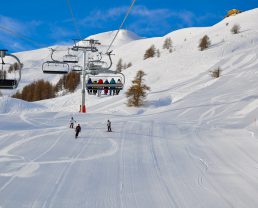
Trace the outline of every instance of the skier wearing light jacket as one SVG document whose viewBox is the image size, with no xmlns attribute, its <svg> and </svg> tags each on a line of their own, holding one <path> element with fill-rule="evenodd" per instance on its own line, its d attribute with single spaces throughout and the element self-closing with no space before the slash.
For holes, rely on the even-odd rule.
<svg viewBox="0 0 258 208">
<path fill-rule="evenodd" d="M 75 122 L 77 122 L 72 118 L 74 117 L 71 117 L 70 122 L 70 128 L 73 128 Z"/>
</svg>

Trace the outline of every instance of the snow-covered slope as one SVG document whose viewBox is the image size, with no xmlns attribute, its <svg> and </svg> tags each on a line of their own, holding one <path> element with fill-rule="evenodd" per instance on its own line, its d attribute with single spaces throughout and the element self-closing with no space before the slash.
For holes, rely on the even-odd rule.
<svg viewBox="0 0 258 208">
<path fill-rule="evenodd" d="M 121 92 L 118 96 L 105 96 L 101 97 L 86 95 L 87 114 L 78 114 L 81 97 L 79 88 L 75 93 L 53 99 L 29 103 L 10 98 L 0 98 L 0 207 L 115 207 L 119 208 L 132 207 L 146 208 L 169 207 L 209 207 L 214 208 L 243 207 L 254 208 L 258 206 L 257 164 L 258 146 L 257 116 L 258 112 L 258 71 L 258 8 L 225 19 L 213 26 L 202 28 L 189 28 L 175 31 L 162 37 L 144 39 L 132 38 L 114 47 L 114 64 L 121 58 L 125 63 L 132 62 L 133 66 L 123 71 L 126 77 L 126 90 L 139 69 L 146 73 L 146 84 L 151 87 L 145 106 L 138 108 L 127 108 L 125 94 Z M 45 77 L 54 82 L 59 76 L 46 76 L 40 73 L 40 63 L 47 55 L 47 48 L 18 54 L 25 64 L 21 86 L 35 79 Z M 82 131 L 78 140 L 74 140 L 74 131 L 68 128 L 68 121 L 72 115 L 82 126 Z M 161 51 L 161 56 L 143 60 L 144 51 L 153 44 Z M 209 35 L 212 44 L 210 48 L 200 52 L 198 46 L 199 40 L 205 35 Z M 163 41 L 170 36 L 173 42 L 173 52 L 162 49 Z M 210 76 L 210 71 L 218 67 L 222 69 L 221 78 L 215 79 Z M 232 34 L 230 30 L 234 24 L 239 24 L 241 29 L 239 34 Z M 111 119 L 113 132 L 106 133 L 106 119 Z M 105 42 L 109 36 L 104 34 L 96 35 Z"/>
<path fill-rule="evenodd" d="M 126 30 L 120 30 L 117 37 L 115 43 L 114 41 L 114 46 L 117 47 L 121 46 L 130 42 L 141 39 L 143 38 L 134 33 Z M 114 37 L 116 35 L 117 31 L 113 31 L 109 32 L 106 32 L 90 36 L 85 39 L 95 39 L 100 41 L 102 46 L 103 45 L 107 46 L 109 45 L 111 41 Z"/>
</svg>

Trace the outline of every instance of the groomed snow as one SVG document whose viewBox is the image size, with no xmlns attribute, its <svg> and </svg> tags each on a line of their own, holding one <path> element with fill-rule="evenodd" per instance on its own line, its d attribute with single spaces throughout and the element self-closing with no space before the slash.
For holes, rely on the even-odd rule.
<svg viewBox="0 0 258 208">
<path fill-rule="evenodd" d="M 86 96 L 87 114 L 78 113 L 81 96 L 79 88 L 75 93 L 53 99 L 30 103 L 7 97 L 11 92 L 4 91 L 5 96 L 0 99 L 0 207 L 16 208 L 21 207 L 45 208 L 50 207 L 75 208 L 124 208 L 128 207 L 149 208 L 166 207 L 177 208 L 233 208 L 256 208 L 258 204 L 258 133 L 257 129 L 258 67 L 258 9 L 254 9 L 226 19 L 211 27 L 201 28 L 189 28 L 173 32 L 163 37 L 130 40 L 114 47 L 114 64 L 121 58 L 126 62 L 132 62 L 133 66 L 123 71 L 126 77 L 125 91 L 130 85 L 138 69 L 146 72 L 146 82 L 151 88 L 144 107 L 138 108 L 127 108 L 125 95 L 122 91 L 118 96 Z M 46 48 L 18 54 L 25 66 L 20 87 L 32 81 L 43 77 L 53 82 L 58 81 L 58 76 L 46 76 L 41 73 L 40 64 L 48 55 Z M 143 54 L 152 43 L 161 50 L 161 57 L 143 60 Z M 69 129 L 69 120 L 72 115 L 82 126 L 82 131 L 77 140 L 74 139 L 74 129 Z M 198 50 L 198 41 L 206 34 L 210 37 L 212 44 L 210 48 L 202 52 Z M 166 37 L 172 38 L 174 48 L 172 54 L 161 48 Z M 222 70 L 222 76 L 218 79 L 211 78 L 209 72 L 219 66 Z M 230 30 L 235 23 L 241 25 L 241 33 L 233 35 Z M 106 120 L 111 119 L 113 132 L 106 132 Z M 108 40 L 104 33 L 98 37 Z"/>
</svg>

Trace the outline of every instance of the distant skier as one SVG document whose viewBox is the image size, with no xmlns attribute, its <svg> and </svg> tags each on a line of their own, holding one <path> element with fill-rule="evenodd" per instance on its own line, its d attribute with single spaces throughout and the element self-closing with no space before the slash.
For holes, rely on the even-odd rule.
<svg viewBox="0 0 258 208">
<path fill-rule="evenodd" d="M 76 134 L 75 135 L 75 139 L 76 139 L 81 131 L 81 127 L 80 124 L 78 124 L 75 129 Z"/>
<path fill-rule="evenodd" d="M 111 121 L 109 120 L 108 119 L 107 124 L 108 132 L 109 132 L 113 131 L 111 129 Z"/>
<path fill-rule="evenodd" d="M 71 117 L 70 122 L 70 128 L 73 128 L 74 126 L 75 121 L 76 122 L 73 117 Z"/>
</svg>

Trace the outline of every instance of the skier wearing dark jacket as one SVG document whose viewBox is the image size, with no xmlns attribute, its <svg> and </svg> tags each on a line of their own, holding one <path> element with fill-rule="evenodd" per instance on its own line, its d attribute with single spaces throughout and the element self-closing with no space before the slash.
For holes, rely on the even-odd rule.
<svg viewBox="0 0 258 208">
<path fill-rule="evenodd" d="M 113 131 L 111 129 L 111 121 L 109 119 L 107 122 L 108 132 L 109 132 Z"/>
<path fill-rule="evenodd" d="M 75 139 L 76 139 L 81 131 L 81 127 L 80 124 L 78 124 L 75 129 L 76 134 L 75 135 Z"/>
<path fill-rule="evenodd" d="M 113 94 L 114 96 L 115 92 L 115 87 L 110 87 L 110 95 L 112 95 Z M 110 82 L 110 84 L 116 84 L 115 80 L 114 79 L 113 77 Z"/>
<path fill-rule="evenodd" d="M 93 88 L 92 87 L 88 87 L 88 93 L 91 94 L 92 94 L 93 90 L 92 91 Z M 91 79 L 92 78 L 89 78 L 87 84 L 92 84 L 93 83 Z"/>
<path fill-rule="evenodd" d="M 109 87 L 104 87 L 104 94 L 107 95 L 108 93 L 108 91 Z M 109 84 L 109 81 L 106 79 L 104 83 L 105 84 Z"/>
</svg>

